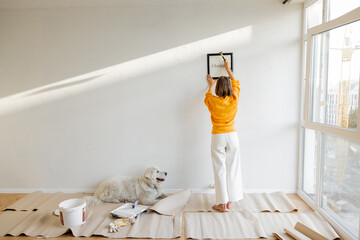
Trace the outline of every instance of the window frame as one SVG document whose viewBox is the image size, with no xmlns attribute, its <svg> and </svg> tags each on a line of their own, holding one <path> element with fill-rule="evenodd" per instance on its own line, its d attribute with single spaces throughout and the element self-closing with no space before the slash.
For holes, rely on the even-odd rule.
<svg viewBox="0 0 360 240">
<path fill-rule="evenodd" d="M 299 138 L 300 136 L 299 145 L 298 178 L 298 185 L 297 194 L 314 210 L 319 212 L 334 228 L 340 235 L 343 239 L 356 239 L 360 240 L 360 225 L 359 228 L 359 236 L 354 236 L 343 224 L 340 220 L 339 216 L 326 211 L 321 206 L 322 187 L 323 165 L 324 163 L 322 154 L 323 140 L 324 134 L 329 134 L 337 136 L 356 143 L 360 143 L 360 90 L 359 88 L 358 111 L 358 124 L 356 129 L 350 129 L 318 123 L 309 122 L 310 86 L 309 78 L 311 62 L 311 43 L 313 35 L 320 33 L 360 20 L 360 7 L 357 8 L 335 19 L 328 21 L 329 15 L 328 0 L 323 0 L 322 16 L 323 15 L 322 23 L 309 29 L 306 29 L 306 8 L 318 0 L 307 0 L 303 5 L 302 34 L 302 46 L 301 77 L 300 90 L 301 94 L 300 105 L 300 111 Z M 316 163 L 315 201 L 303 191 L 304 150 L 305 130 L 310 129 L 316 131 L 319 136 L 317 144 L 318 149 Z M 305 41 L 307 46 L 305 54 Z M 305 66 L 305 74 L 303 69 Z"/>
<path fill-rule="evenodd" d="M 305 85 L 305 106 L 304 127 L 310 129 L 338 136 L 350 141 L 360 144 L 360 117 L 358 117 L 358 123 L 356 129 L 348 129 L 341 127 L 328 125 L 309 121 L 310 99 L 310 89 L 311 83 L 309 78 L 310 74 L 312 60 L 310 55 L 311 53 L 312 41 L 312 37 L 317 34 L 322 33 L 347 24 L 360 20 L 360 8 L 358 8 L 340 17 L 330 21 L 324 23 L 309 29 L 308 29 L 306 38 L 307 38 L 306 68 Z M 360 96 L 357 103 L 360 104 Z M 359 97 L 360 95 L 360 89 L 359 91 Z"/>
</svg>

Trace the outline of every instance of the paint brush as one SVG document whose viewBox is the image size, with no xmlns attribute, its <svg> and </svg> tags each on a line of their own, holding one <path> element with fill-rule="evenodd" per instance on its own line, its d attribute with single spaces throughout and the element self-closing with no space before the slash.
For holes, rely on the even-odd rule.
<svg viewBox="0 0 360 240">
<path fill-rule="evenodd" d="M 226 60 L 221 50 L 219 53 L 225 62 L 225 60 Z"/>
</svg>

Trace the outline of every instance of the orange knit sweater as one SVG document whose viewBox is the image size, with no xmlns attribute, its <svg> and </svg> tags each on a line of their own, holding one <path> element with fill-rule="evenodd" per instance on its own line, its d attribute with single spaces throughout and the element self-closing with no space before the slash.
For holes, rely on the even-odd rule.
<svg viewBox="0 0 360 240">
<path fill-rule="evenodd" d="M 204 102 L 208 108 L 211 115 L 211 120 L 213 125 L 212 134 L 228 133 L 236 131 L 235 128 L 235 117 L 238 109 L 239 93 L 240 93 L 239 80 L 231 80 L 233 91 L 233 96 L 227 96 L 224 98 L 215 96 L 209 91 L 205 94 L 205 98 Z"/>
</svg>

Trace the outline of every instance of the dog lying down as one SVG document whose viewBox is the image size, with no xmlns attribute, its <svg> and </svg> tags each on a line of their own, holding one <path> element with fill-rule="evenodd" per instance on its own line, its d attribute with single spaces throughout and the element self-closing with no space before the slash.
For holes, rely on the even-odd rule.
<svg viewBox="0 0 360 240">
<path fill-rule="evenodd" d="M 160 185 L 161 182 L 165 181 L 165 177 L 167 176 L 167 172 L 161 172 L 157 167 L 151 167 L 146 170 L 142 177 L 138 177 L 118 176 L 114 176 L 103 181 L 97 189 L 94 196 L 85 197 L 86 202 L 89 207 L 101 204 L 102 203 L 111 203 L 130 202 L 134 202 L 138 199 L 140 199 L 140 204 L 147 205 L 153 205 L 161 199 L 168 196 L 161 190 Z"/>
</svg>

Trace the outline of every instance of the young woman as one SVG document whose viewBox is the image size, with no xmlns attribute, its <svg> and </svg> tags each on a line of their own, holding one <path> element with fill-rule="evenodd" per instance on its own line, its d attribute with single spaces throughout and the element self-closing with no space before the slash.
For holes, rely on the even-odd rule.
<svg viewBox="0 0 360 240">
<path fill-rule="evenodd" d="M 240 151 L 237 133 L 235 129 L 235 118 L 238 107 L 240 89 L 239 86 L 239 80 L 236 80 L 230 69 L 228 61 L 224 60 L 224 65 L 230 77 L 222 76 L 215 82 L 210 75 L 207 75 L 207 80 L 209 84 L 209 89 L 205 96 L 205 100 L 204 101 L 209 110 L 213 127 L 212 132 L 211 152 L 214 174 L 216 198 L 216 205 L 213 206 L 213 209 L 224 212 L 231 208 L 232 201 L 233 202 L 243 199 L 243 193 L 241 172 Z M 216 96 L 213 95 L 214 86 Z"/>
</svg>

